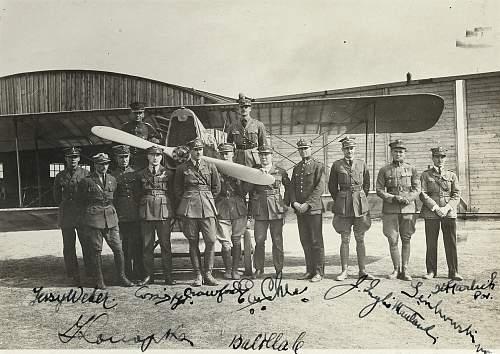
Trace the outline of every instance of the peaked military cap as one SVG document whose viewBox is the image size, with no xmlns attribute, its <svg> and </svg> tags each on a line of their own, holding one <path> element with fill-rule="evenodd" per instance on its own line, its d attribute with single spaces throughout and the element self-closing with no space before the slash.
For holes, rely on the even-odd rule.
<svg viewBox="0 0 500 354">
<path fill-rule="evenodd" d="M 129 105 L 133 113 L 134 112 L 144 112 L 146 105 L 146 103 L 144 102 L 133 102 Z"/>
<path fill-rule="evenodd" d="M 126 156 L 130 154 L 130 149 L 128 145 L 116 145 L 112 147 L 113 152 L 115 156 Z"/>
<path fill-rule="evenodd" d="M 102 152 L 95 155 L 92 157 L 94 164 L 107 164 L 111 161 L 109 158 L 108 154 Z"/>
<path fill-rule="evenodd" d="M 273 150 L 271 146 L 269 145 L 263 145 L 258 148 L 258 153 L 261 154 L 269 154 L 273 153 Z"/>
<path fill-rule="evenodd" d="M 238 102 L 240 106 L 251 106 L 251 99 L 247 98 L 243 93 L 239 93 L 239 95 Z"/>
<path fill-rule="evenodd" d="M 200 138 L 196 138 L 186 143 L 187 146 L 191 149 L 201 149 L 205 146 Z"/>
<path fill-rule="evenodd" d="M 297 148 L 299 149 L 303 149 L 311 147 L 311 143 L 308 141 L 302 138 L 297 141 Z"/>
<path fill-rule="evenodd" d="M 233 152 L 234 150 L 234 148 L 232 144 L 227 143 L 223 143 L 218 146 L 219 153 L 220 152 Z"/>
<path fill-rule="evenodd" d="M 161 154 L 163 153 L 163 149 L 161 147 L 154 145 L 146 149 L 147 153 L 150 154 Z"/>
<path fill-rule="evenodd" d="M 356 145 L 355 139 L 356 138 L 347 136 L 340 140 L 340 141 L 342 145 L 342 148 L 353 147 L 357 146 Z"/>
<path fill-rule="evenodd" d="M 431 148 L 432 155 L 435 156 L 446 156 L 447 154 L 447 149 L 441 146 L 437 146 L 439 147 Z"/>
<path fill-rule="evenodd" d="M 77 147 L 69 147 L 64 149 L 64 155 L 65 157 L 76 156 L 80 156 L 81 149 Z"/>
<path fill-rule="evenodd" d="M 399 148 L 407 150 L 405 145 L 401 139 L 397 139 L 389 144 L 390 148 L 392 149 Z"/>
</svg>

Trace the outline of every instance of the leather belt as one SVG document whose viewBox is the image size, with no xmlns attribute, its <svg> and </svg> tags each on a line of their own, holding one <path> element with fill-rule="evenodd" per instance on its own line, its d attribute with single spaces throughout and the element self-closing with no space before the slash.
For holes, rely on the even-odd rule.
<svg viewBox="0 0 500 354">
<path fill-rule="evenodd" d="M 272 195 L 276 195 L 280 193 L 273 190 L 267 190 L 265 191 L 260 191 L 257 193 L 255 194 L 260 195 L 268 195 L 266 196 Z"/>
<path fill-rule="evenodd" d="M 399 192 L 410 192 L 412 187 L 400 186 L 396 188 L 389 188 L 388 187 L 387 192 L 393 194 Z"/>
<path fill-rule="evenodd" d="M 145 195 L 157 196 L 158 195 L 166 195 L 167 193 L 166 191 L 162 190 L 146 190 Z"/>
<path fill-rule="evenodd" d="M 113 205 L 111 201 L 92 201 L 90 204 L 90 206 L 99 206 L 106 207 L 111 206 Z"/>
<path fill-rule="evenodd" d="M 343 186 L 339 189 L 342 191 L 352 191 L 352 192 L 356 191 L 360 191 L 362 190 L 361 186 L 357 186 L 357 185 L 355 186 Z"/>
<path fill-rule="evenodd" d="M 257 144 L 253 143 L 255 144 L 243 145 L 236 145 L 236 149 L 239 150 L 249 150 L 253 149 L 257 147 Z"/>
<path fill-rule="evenodd" d="M 201 186 L 197 187 L 190 187 L 186 188 L 185 192 L 186 191 L 211 191 L 211 188 L 207 186 Z"/>
</svg>

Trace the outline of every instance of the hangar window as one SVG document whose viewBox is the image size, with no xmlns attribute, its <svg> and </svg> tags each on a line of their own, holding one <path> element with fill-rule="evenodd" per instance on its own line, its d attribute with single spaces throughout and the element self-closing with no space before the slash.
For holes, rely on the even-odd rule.
<svg viewBox="0 0 500 354">
<path fill-rule="evenodd" d="M 3 163 L 0 163 L 0 179 L 3 179 L 4 177 L 4 167 Z"/>
<path fill-rule="evenodd" d="M 51 163 L 49 167 L 49 176 L 50 178 L 54 178 L 57 174 L 59 172 L 63 170 L 64 170 L 65 165 L 62 163 Z"/>
</svg>

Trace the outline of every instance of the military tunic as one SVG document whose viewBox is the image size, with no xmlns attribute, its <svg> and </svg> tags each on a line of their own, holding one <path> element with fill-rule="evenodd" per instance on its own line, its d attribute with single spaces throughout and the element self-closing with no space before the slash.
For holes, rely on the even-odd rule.
<svg viewBox="0 0 500 354">
<path fill-rule="evenodd" d="M 264 145 L 266 142 L 266 132 L 264 124 L 261 121 L 248 117 L 245 127 L 240 120 L 230 125 L 227 131 L 227 143 L 234 143 L 236 148 L 234 155 L 234 162 L 251 167 L 252 167 L 261 162 L 258 155 L 257 148 Z"/>
<path fill-rule="evenodd" d="M 162 142 L 162 135 L 149 123 L 142 121 L 128 121 L 123 124 L 121 130 L 146 140 L 150 140 L 153 138 L 155 138 Z M 130 147 L 130 164 L 138 168 L 142 168 L 146 167 L 148 163 L 146 150 L 139 149 L 134 147 Z"/>
<path fill-rule="evenodd" d="M 306 272 L 312 275 L 324 275 L 324 247 L 322 229 L 322 217 L 323 205 L 321 199 L 325 183 L 325 168 L 323 164 L 310 158 L 309 160 L 300 162 L 294 167 L 288 193 L 288 203 L 293 206 L 293 202 L 304 203 L 308 203 L 309 209 L 304 213 L 300 213 L 296 210 L 299 235 L 304 252 L 306 264 Z"/>
<path fill-rule="evenodd" d="M 352 226 L 356 237 L 363 235 L 371 227 L 371 219 L 369 213 L 369 204 L 367 198 L 370 185 L 370 177 L 368 169 L 364 161 L 359 159 L 354 159 L 350 162 L 345 159 L 336 160 L 332 165 L 328 184 L 328 188 L 334 202 L 333 211 L 334 214 L 333 225 L 337 233 L 342 234 L 350 235 Z"/>
<path fill-rule="evenodd" d="M 397 163 L 393 161 L 381 168 L 378 174 L 376 185 L 376 191 L 378 196 L 383 199 L 383 229 L 384 235 L 395 242 L 397 242 L 399 234 L 403 240 L 409 240 L 415 231 L 415 221 L 416 205 L 415 201 L 420 192 L 420 182 L 417 171 L 413 166 L 405 162 Z M 395 196 L 406 197 L 410 204 L 405 205 L 396 201 Z"/>
<path fill-rule="evenodd" d="M 263 172 L 271 174 L 275 178 L 275 182 L 270 185 L 250 185 L 250 213 L 255 220 L 254 231 L 255 242 L 254 265 L 255 269 L 263 272 L 265 256 L 265 243 L 267 236 L 267 230 L 269 227 L 273 245 L 272 250 L 274 267 L 277 273 L 282 272 L 284 258 L 283 243 L 283 237 L 282 233 L 283 229 L 284 217 L 286 210 L 285 204 L 280 192 L 281 186 L 288 187 L 290 183 L 290 179 L 284 169 L 272 165 L 269 170 Z M 260 164 L 254 167 L 264 170 Z"/>
<path fill-rule="evenodd" d="M 421 190 L 420 198 L 423 203 L 421 215 L 425 220 L 426 243 L 427 247 L 426 256 L 426 263 L 427 273 L 433 273 L 437 276 L 437 244 L 440 226 L 442 230 L 449 275 L 451 277 L 458 273 L 458 262 L 456 240 L 456 225 L 457 209 L 460 199 L 460 189 L 457 176 L 451 171 L 446 170 L 441 172 L 435 166 L 422 173 L 421 178 L 422 192 Z M 451 210 L 442 218 L 437 215 L 432 209 L 435 207 L 443 207 L 447 205 L 451 206 Z"/>
<path fill-rule="evenodd" d="M 80 223 L 81 211 L 76 195 L 78 182 L 89 175 L 88 171 L 78 166 L 74 171 L 67 168 L 56 175 L 53 186 L 53 194 L 54 200 L 59 206 L 58 219 L 63 238 L 63 252 L 67 276 L 71 277 L 78 276 L 79 272 L 75 245 L 77 233 L 81 245 L 86 273 L 91 274 L 91 261 L 89 257 L 88 240 Z"/>
<path fill-rule="evenodd" d="M 231 236 L 241 236 L 245 231 L 247 220 L 247 209 L 245 197 L 246 193 L 241 182 L 232 177 L 220 174 L 221 190 L 216 199 L 216 207 L 218 211 L 218 218 L 222 229 L 217 236 L 221 242 L 231 242 Z"/>
<path fill-rule="evenodd" d="M 82 207 L 83 213 L 82 224 L 86 227 L 86 232 L 89 238 L 91 251 L 94 258 L 99 257 L 102 251 L 103 238 L 105 239 L 115 256 L 123 259 L 123 254 L 121 240 L 119 235 L 118 216 L 113 203 L 114 194 L 117 188 L 116 180 L 111 174 L 107 173 L 103 182 L 95 172 L 78 183 L 78 197 Z"/>
<path fill-rule="evenodd" d="M 176 214 L 182 218 L 182 223 L 183 233 L 190 243 L 190 256 L 194 271 L 199 273 L 200 269 L 199 245 L 199 233 L 201 232 L 205 243 L 204 266 L 204 272 L 211 272 L 214 261 L 214 249 L 216 237 L 216 221 L 217 211 L 214 198 L 220 193 L 221 186 L 220 181 L 219 174 L 214 164 L 205 161 L 201 159 L 197 168 L 191 159 L 177 167 L 175 174 L 174 185 L 174 190 L 178 203 Z"/>
<path fill-rule="evenodd" d="M 153 277 L 155 230 L 159 241 L 161 249 L 162 262 L 165 277 L 170 278 L 172 269 L 171 234 L 171 224 L 174 217 L 174 212 L 172 200 L 173 194 L 172 188 L 174 173 L 172 170 L 166 169 L 160 165 L 156 167 L 158 170 L 153 173 L 150 166 L 142 170 L 138 174 L 137 179 L 139 187 L 138 193 L 140 197 L 139 210 L 139 215 L 141 220 L 141 224 L 143 243 L 143 251 L 144 267 L 146 276 Z"/>
<path fill-rule="evenodd" d="M 138 205 L 135 194 L 137 174 L 134 168 L 128 166 L 124 169 L 118 168 L 110 172 L 116 178 L 117 188 L 114 197 L 114 205 L 118 215 L 119 223 L 119 230 L 123 248 L 125 267 L 125 273 L 128 278 L 137 278 L 141 277 L 143 272 L 142 267 L 143 262 L 142 253 L 142 240 L 141 233 L 138 210 Z"/>
</svg>

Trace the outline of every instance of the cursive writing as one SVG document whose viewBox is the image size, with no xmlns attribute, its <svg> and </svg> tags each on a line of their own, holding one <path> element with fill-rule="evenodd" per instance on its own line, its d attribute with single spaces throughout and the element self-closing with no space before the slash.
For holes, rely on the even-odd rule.
<svg viewBox="0 0 500 354">
<path fill-rule="evenodd" d="M 157 343 L 168 340 L 176 340 L 180 342 L 187 342 L 190 346 L 194 346 L 193 342 L 187 338 L 185 333 L 177 333 L 183 326 L 179 326 L 176 330 L 168 329 L 158 338 L 156 334 L 152 333 L 145 336 L 141 335 L 130 336 L 122 335 L 108 335 L 101 333 L 89 333 L 95 330 L 99 331 L 106 328 L 109 318 L 108 313 L 102 313 L 98 315 L 93 314 L 85 320 L 84 315 L 80 315 L 76 322 L 69 327 L 66 331 L 58 334 L 59 340 L 63 343 L 68 343 L 73 340 L 85 340 L 87 343 L 99 345 L 107 342 L 112 344 L 119 343 L 125 343 L 132 342 L 141 344 L 140 348 L 142 352 L 146 351 L 152 343 Z"/>
<path fill-rule="evenodd" d="M 431 310 L 437 316 L 445 322 L 450 324 L 459 334 L 463 334 L 469 337 L 472 343 L 476 345 L 476 352 L 490 353 L 490 351 L 484 348 L 480 343 L 476 343 L 475 335 L 477 332 L 471 322 L 467 325 L 463 325 L 459 323 L 444 311 L 441 306 L 443 301 L 442 299 L 436 302 L 431 300 L 431 294 L 424 294 L 420 292 L 420 288 L 423 284 L 420 280 L 416 283 L 411 285 L 413 289 L 413 293 L 409 293 L 405 291 L 401 291 L 402 294 L 416 301 L 416 304 L 424 306 Z"/>
<path fill-rule="evenodd" d="M 495 281 L 497 276 L 497 272 L 492 272 L 488 281 L 479 285 L 476 280 L 477 279 L 473 279 L 470 284 L 457 283 L 453 280 L 446 281 L 440 284 L 436 284 L 434 289 L 430 292 L 435 295 L 442 292 L 448 294 L 456 295 L 456 293 L 463 292 L 473 291 L 474 292 L 473 296 L 475 300 L 480 299 L 490 299 L 490 291 L 495 289 L 496 284 Z"/>
<path fill-rule="evenodd" d="M 79 303 L 85 304 L 89 303 L 102 304 L 102 306 L 106 311 L 117 306 L 115 299 L 110 299 L 107 291 L 103 292 L 96 288 L 90 293 L 85 292 L 81 286 L 75 289 L 71 289 L 64 293 L 48 292 L 44 292 L 42 287 L 36 287 L 31 290 L 35 294 L 35 298 L 28 303 L 33 306 L 39 303 L 43 303 L 47 302 L 52 303 L 56 303 L 55 310 L 59 311 L 60 306 L 64 303 Z"/>
<path fill-rule="evenodd" d="M 283 339 L 283 333 L 278 333 L 274 332 L 270 333 L 259 333 L 253 340 L 249 339 L 244 339 L 241 334 L 234 336 L 229 346 L 232 349 L 255 350 L 270 349 L 278 351 L 286 351 L 291 349 L 297 354 L 300 348 L 302 348 L 304 344 L 303 338 L 305 337 L 306 331 L 302 331 L 290 346 L 290 341 L 286 339 Z"/>
<path fill-rule="evenodd" d="M 397 298 L 392 291 L 382 296 L 375 293 L 374 290 L 380 283 L 380 279 L 373 279 L 361 289 L 360 285 L 366 281 L 366 275 L 357 279 L 356 283 L 335 285 L 328 289 L 324 295 L 324 300 L 333 300 L 345 295 L 355 289 L 359 292 L 364 293 L 373 301 L 361 309 L 358 314 L 359 318 L 363 318 L 369 315 L 379 305 L 392 312 L 411 324 L 416 328 L 426 333 L 426 335 L 432 339 L 434 344 L 436 343 L 438 338 L 431 331 L 436 327 L 433 324 L 429 325 L 424 324 L 425 319 L 423 315 Z"/>
</svg>

